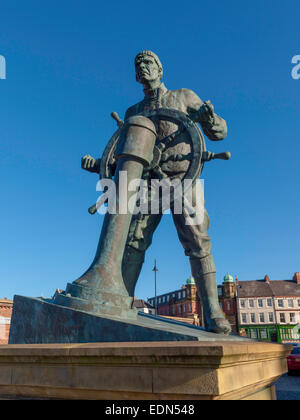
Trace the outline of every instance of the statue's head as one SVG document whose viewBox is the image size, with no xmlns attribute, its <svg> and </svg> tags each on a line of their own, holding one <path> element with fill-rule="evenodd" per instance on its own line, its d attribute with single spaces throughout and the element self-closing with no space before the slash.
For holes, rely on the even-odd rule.
<svg viewBox="0 0 300 420">
<path fill-rule="evenodd" d="M 150 82 L 160 81 L 163 74 L 163 70 L 162 65 L 157 55 L 151 51 L 146 50 L 141 52 L 135 57 L 135 61 L 136 79 L 140 84 L 147 85 L 152 83 Z"/>
</svg>

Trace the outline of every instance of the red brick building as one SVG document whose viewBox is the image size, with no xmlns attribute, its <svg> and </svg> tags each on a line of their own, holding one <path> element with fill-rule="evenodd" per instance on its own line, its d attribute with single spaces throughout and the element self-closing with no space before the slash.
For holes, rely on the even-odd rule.
<svg viewBox="0 0 300 420">
<path fill-rule="evenodd" d="M 227 274 L 224 278 L 222 285 L 218 285 L 218 290 L 219 300 L 221 308 L 227 319 L 231 325 L 233 333 L 238 333 L 238 320 L 237 311 L 236 288 L 236 284 L 233 279 L 232 275 Z"/>
<path fill-rule="evenodd" d="M 204 326 L 201 300 L 197 290 L 194 278 L 190 277 L 182 288 L 156 297 L 157 314 L 161 316 L 175 317 L 183 321 L 192 322 L 200 326 Z M 236 286 L 231 275 L 227 274 L 224 278 L 223 284 L 218 286 L 219 304 L 225 316 L 231 324 L 232 330 L 236 334 L 238 330 L 237 321 L 236 290 Z M 155 296 L 147 300 L 151 304 L 155 307 Z"/>
<path fill-rule="evenodd" d="M 6 298 L 2 299 L 0 299 L 0 344 L 7 344 L 8 342 L 10 323 L 11 318 L 12 314 L 13 301 L 9 300 Z"/>
<path fill-rule="evenodd" d="M 166 316 L 180 318 L 189 318 L 194 319 L 194 314 L 198 315 L 200 326 L 202 323 L 202 313 L 201 304 L 200 300 L 193 277 L 190 277 L 187 281 L 185 285 L 182 285 L 182 288 L 159 296 L 148 299 L 148 302 L 152 305 L 157 307 L 157 314 L 161 316 Z"/>
</svg>

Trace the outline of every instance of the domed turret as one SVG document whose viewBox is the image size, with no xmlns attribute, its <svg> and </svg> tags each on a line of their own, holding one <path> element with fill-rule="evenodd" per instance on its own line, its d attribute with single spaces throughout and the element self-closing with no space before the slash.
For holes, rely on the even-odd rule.
<svg viewBox="0 0 300 420">
<path fill-rule="evenodd" d="M 186 284 L 189 285 L 195 285 L 195 281 L 193 277 L 194 276 L 191 276 L 187 279 Z"/>
<path fill-rule="evenodd" d="M 226 283 L 233 283 L 234 281 L 232 276 L 228 273 L 224 276 L 224 278 L 223 282 Z"/>
</svg>

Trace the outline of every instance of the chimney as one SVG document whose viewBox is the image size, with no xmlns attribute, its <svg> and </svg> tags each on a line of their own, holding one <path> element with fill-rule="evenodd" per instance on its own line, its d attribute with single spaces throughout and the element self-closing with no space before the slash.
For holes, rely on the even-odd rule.
<svg viewBox="0 0 300 420">
<path fill-rule="evenodd" d="M 266 283 L 270 284 L 270 279 L 268 275 L 265 275 L 264 279 Z"/>
<path fill-rule="evenodd" d="M 235 281 L 237 287 L 239 284 L 238 276 L 236 274 Z"/>
<path fill-rule="evenodd" d="M 300 272 L 296 272 L 294 275 L 293 280 L 296 281 L 297 284 L 300 284 Z"/>
<path fill-rule="evenodd" d="M 184 283 L 181 288 L 184 289 L 186 288 L 186 285 Z"/>
</svg>

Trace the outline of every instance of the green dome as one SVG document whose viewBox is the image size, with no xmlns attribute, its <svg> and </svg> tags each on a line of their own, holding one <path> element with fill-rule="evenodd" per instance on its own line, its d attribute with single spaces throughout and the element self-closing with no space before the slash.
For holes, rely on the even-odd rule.
<svg viewBox="0 0 300 420">
<path fill-rule="evenodd" d="M 233 282 L 234 281 L 232 276 L 231 275 L 227 273 L 224 277 L 224 282 Z"/>
<path fill-rule="evenodd" d="M 188 278 L 186 282 L 187 285 L 189 285 L 193 284 L 194 286 L 195 282 L 195 281 L 193 277 L 192 276 Z"/>
</svg>

